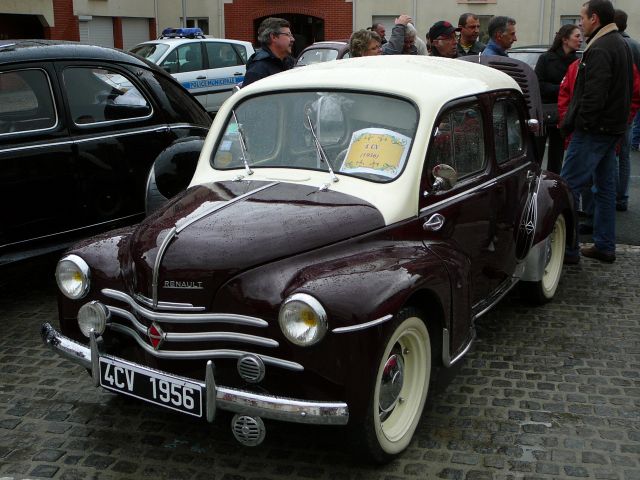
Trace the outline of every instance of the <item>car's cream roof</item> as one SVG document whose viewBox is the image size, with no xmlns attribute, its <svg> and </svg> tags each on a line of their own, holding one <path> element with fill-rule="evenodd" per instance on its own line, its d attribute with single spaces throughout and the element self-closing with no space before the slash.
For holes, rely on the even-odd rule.
<svg viewBox="0 0 640 480">
<path fill-rule="evenodd" d="M 522 91 L 517 83 L 509 76 L 495 69 L 466 61 L 418 56 L 398 55 L 348 59 L 321 63 L 294 69 L 262 79 L 242 89 L 225 102 L 214 119 L 210 133 L 206 141 L 191 185 L 216 180 L 229 180 L 245 173 L 242 169 L 222 171 L 212 169 L 209 162 L 216 140 L 223 130 L 232 107 L 244 98 L 253 95 L 304 89 L 319 90 L 357 90 L 396 95 L 409 99 L 417 105 L 420 113 L 419 122 L 412 148 L 403 173 L 392 182 L 383 184 L 341 175 L 338 183 L 329 183 L 329 174 L 325 172 L 284 169 L 255 169 L 251 179 L 284 181 L 319 186 L 328 182 L 331 189 L 359 197 L 377 207 L 388 224 L 403 220 L 418 214 L 419 185 L 426 153 L 434 123 L 442 107 L 453 100 L 485 92 L 508 89 Z"/>
<path fill-rule="evenodd" d="M 429 102 L 443 104 L 455 98 L 493 90 L 509 88 L 520 90 L 516 82 L 509 76 L 495 69 L 466 61 L 422 56 L 402 55 L 381 55 L 374 57 L 365 57 L 323 62 L 287 71 L 255 82 L 246 88 L 247 94 L 258 91 L 324 87 L 370 90 L 395 94 L 413 99 L 417 103 Z"/>
</svg>

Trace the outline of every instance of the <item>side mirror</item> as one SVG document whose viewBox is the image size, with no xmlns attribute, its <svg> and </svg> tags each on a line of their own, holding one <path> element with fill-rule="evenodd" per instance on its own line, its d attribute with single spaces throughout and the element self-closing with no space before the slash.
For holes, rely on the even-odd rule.
<svg viewBox="0 0 640 480">
<path fill-rule="evenodd" d="M 457 173 L 455 169 L 449 165 L 445 164 L 438 164 L 432 168 L 432 173 L 435 179 L 433 186 L 433 192 L 444 190 L 448 190 L 452 188 L 457 182 Z"/>
</svg>

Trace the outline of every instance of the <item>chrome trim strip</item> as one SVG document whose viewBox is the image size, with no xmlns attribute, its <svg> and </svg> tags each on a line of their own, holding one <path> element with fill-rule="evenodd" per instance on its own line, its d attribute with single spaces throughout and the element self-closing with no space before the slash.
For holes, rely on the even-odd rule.
<svg viewBox="0 0 640 480">
<path fill-rule="evenodd" d="M 349 411 L 346 402 L 315 401 L 260 394 L 223 386 L 216 386 L 214 376 L 213 362 L 208 361 L 205 377 L 205 383 L 185 377 L 173 376 L 178 379 L 182 379 L 200 384 L 205 391 L 206 407 L 206 419 L 213 422 L 217 408 L 237 413 L 252 415 L 272 419 L 306 424 L 347 425 L 349 418 Z M 44 343 L 49 346 L 59 355 L 87 368 L 91 368 L 92 360 L 91 350 L 86 346 L 74 341 L 60 334 L 50 324 L 46 323 L 42 327 L 41 332 Z M 143 370 L 154 370 L 146 366 L 108 355 L 102 356 L 114 359 L 124 364 Z M 99 363 L 99 352 L 95 361 Z"/>
<path fill-rule="evenodd" d="M 332 330 L 333 333 L 347 333 L 362 330 L 385 322 L 393 318 L 393 315 L 389 314 L 380 318 L 364 323 L 356 325 L 344 327 L 337 327 Z"/>
<path fill-rule="evenodd" d="M 517 168 L 485 182 L 470 189 L 461 192 L 453 196 L 427 206 L 419 210 L 420 214 L 432 209 L 440 208 L 441 206 L 458 200 L 462 197 L 483 189 L 487 188 L 497 183 L 504 178 L 510 176 L 519 171 L 530 167 L 530 163 L 526 163 Z"/>
<path fill-rule="evenodd" d="M 280 344 L 275 340 L 263 337 L 240 333 L 230 332 L 203 332 L 183 333 L 167 332 L 165 335 L 165 341 L 172 342 L 224 341 L 230 342 L 247 343 L 264 347 L 275 348 Z M 147 327 L 138 321 L 132 313 L 126 310 L 116 307 L 105 305 L 109 312 L 129 320 L 137 331 L 143 335 L 147 335 Z M 111 327 L 114 323 L 108 323 L 107 326 Z"/>
<path fill-rule="evenodd" d="M 237 359 L 251 352 L 237 350 L 225 349 L 209 350 L 187 351 L 165 350 L 157 351 L 147 344 L 130 328 L 120 324 L 113 323 L 109 326 L 113 330 L 131 336 L 145 351 L 158 358 L 169 359 L 181 359 L 185 360 L 202 359 L 231 358 Z M 263 363 L 294 371 L 304 371 L 304 367 L 298 363 L 280 359 L 265 355 L 253 353 L 262 359 Z"/>
<path fill-rule="evenodd" d="M 90 334 L 90 338 L 91 368 L 91 374 L 93 378 L 94 386 L 100 386 L 100 377 L 99 354 L 98 339 L 95 331 L 91 328 Z"/>
<path fill-rule="evenodd" d="M 476 329 L 472 326 L 470 329 L 470 339 L 461 352 L 452 359 L 450 355 L 450 335 L 448 329 L 446 328 L 443 329 L 442 360 L 445 367 L 450 367 L 463 357 L 467 353 L 474 341 L 476 337 Z"/>
<path fill-rule="evenodd" d="M 189 311 L 203 311 L 207 308 L 203 306 L 195 306 L 189 303 L 165 302 L 159 301 L 156 308 L 160 310 L 166 310 Z M 153 304 L 152 300 L 141 294 L 137 292 L 134 296 L 135 301 L 144 305 L 151 308 Z"/>
<path fill-rule="evenodd" d="M 176 227 L 174 226 L 167 234 L 163 240 L 161 244 L 155 259 L 153 271 L 152 282 L 152 298 L 153 308 L 156 308 L 158 304 L 158 284 L 159 270 L 162 259 L 165 251 L 168 247 L 169 244 L 174 237 L 176 233 Z"/>
<path fill-rule="evenodd" d="M 208 215 L 228 207 L 252 195 L 269 188 L 278 184 L 280 182 L 273 182 L 248 192 L 223 203 L 214 203 L 211 207 L 200 212 L 192 218 L 186 218 L 181 222 L 176 222 L 176 233 L 178 234 L 184 230 L 184 229 Z"/>
<path fill-rule="evenodd" d="M 518 282 L 520 278 L 512 277 L 505 280 L 502 285 L 497 288 L 496 291 L 495 296 L 491 298 L 490 303 L 483 305 L 483 302 L 479 302 L 472 307 L 472 311 L 479 308 L 483 309 L 473 315 L 474 320 L 485 314 L 503 298 Z"/>
<path fill-rule="evenodd" d="M 206 130 L 206 128 L 199 125 L 191 124 L 181 124 L 173 125 L 169 124 L 146 129 L 137 130 L 119 133 L 115 133 L 111 135 L 102 135 L 79 139 L 72 139 L 59 142 L 52 142 L 41 144 L 17 147 L 4 149 L 0 148 L 0 153 L 11 152 L 23 150 L 32 150 L 38 148 L 46 148 L 67 145 L 71 145 L 79 143 L 84 143 L 97 140 L 101 140 L 115 137 L 135 135 L 137 134 L 159 132 L 181 128 L 190 128 Z"/>
<path fill-rule="evenodd" d="M 159 269 L 165 252 L 171 240 L 186 228 L 201 219 L 217 211 L 221 210 L 246 198 L 254 194 L 278 184 L 280 182 L 273 182 L 253 190 L 232 199 L 227 202 L 221 203 L 214 203 L 211 207 L 200 212 L 192 218 L 184 218 L 182 224 L 179 220 L 163 240 L 155 260 L 154 264 L 152 286 L 153 308 L 156 308 L 158 304 L 158 285 Z"/>
<path fill-rule="evenodd" d="M 150 320 L 155 321 L 171 323 L 225 323 L 236 324 L 255 327 L 267 327 L 269 323 L 264 320 L 259 318 L 235 314 L 211 313 L 197 313 L 191 314 L 169 313 L 155 312 L 147 309 L 139 305 L 128 295 L 122 292 L 110 289 L 102 289 L 101 293 L 106 296 L 126 303 L 140 315 Z"/>
</svg>

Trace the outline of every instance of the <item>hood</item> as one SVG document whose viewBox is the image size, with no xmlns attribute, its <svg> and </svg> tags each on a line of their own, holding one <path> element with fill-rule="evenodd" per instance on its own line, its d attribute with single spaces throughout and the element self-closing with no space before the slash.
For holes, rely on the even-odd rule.
<svg viewBox="0 0 640 480">
<path fill-rule="evenodd" d="M 152 300 L 154 268 L 157 269 L 158 300 L 164 302 L 187 302 L 199 306 L 208 306 L 221 285 L 240 272 L 278 259 L 314 249 L 384 227 L 384 221 L 380 212 L 370 204 L 356 197 L 333 191 L 319 191 L 317 187 L 286 183 L 254 181 L 234 182 L 230 181 L 195 186 L 139 225 L 129 241 L 127 260 L 130 264 L 127 269 L 133 273 L 132 294 L 141 294 Z"/>
</svg>

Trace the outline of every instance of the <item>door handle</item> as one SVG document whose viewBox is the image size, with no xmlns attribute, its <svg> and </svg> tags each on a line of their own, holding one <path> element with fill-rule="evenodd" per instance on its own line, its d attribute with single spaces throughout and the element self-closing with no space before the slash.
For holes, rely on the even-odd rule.
<svg viewBox="0 0 640 480">
<path fill-rule="evenodd" d="M 208 77 L 204 76 L 200 76 L 196 77 L 196 79 L 205 79 Z"/>
<path fill-rule="evenodd" d="M 236 72 L 232 75 L 236 76 L 240 76 L 245 74 L 242 72 Z"/>
<path fill-rule="evenodd" d="M 431 216 L 423 225 L 423 229 L 426 231 L 439 231 L 444 225 L 445 221 L 445 217 L 437 212 Z"/>
</svg>

